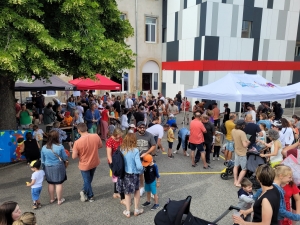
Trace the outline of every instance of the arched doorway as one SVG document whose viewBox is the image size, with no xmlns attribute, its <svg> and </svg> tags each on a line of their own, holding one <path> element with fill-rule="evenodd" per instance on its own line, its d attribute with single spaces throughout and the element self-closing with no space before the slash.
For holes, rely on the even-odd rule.
<svg viewBox="0 0 300 225">
<path fill-rule="evenodd" d="M 153 95 L 157 95 L 159 88 L 159 68 L 158 64 L 154 61 L 149 61 L 143 66 L 142 73 L 142 89 L 144 93 L 148 93 L 149 90 L 151 90 Z"/>
</svg>

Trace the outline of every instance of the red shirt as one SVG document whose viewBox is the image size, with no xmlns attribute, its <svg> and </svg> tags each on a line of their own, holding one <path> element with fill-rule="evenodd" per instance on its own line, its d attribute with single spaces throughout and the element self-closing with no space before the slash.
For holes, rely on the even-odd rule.
<svg viewBox="0 0 300 225">
<path fill-rule="evenodd" d="M 286 206 L 286 210 L 289 211 L 291 211 L 291 207 L 290 200 L 293 195 L 298 194 L 299 194 L 299 190 L 297 186 L 294 183 L 293 186 L 291 186 L 288 184 L 283 187 L 285 193 L 284 198 Z M 286 225 L 292 224 L 292 221 L 290 219 L 286 218 L 284 218 L 283 224 Z"/>
<path fill-rule="evenodd" d="M 16 103 L 15 105 L 16 113 L 18 113 L 21 109 L 21 108 L 20 104 Z"/>
<path fill-rule="evenodd" d="M 200 120 L 196 119 L 195 119 L 190 122 L 190 133 L 189 142 L 193 144 L 200 144 L 204 142 L 204 137 L 203 132 L 206 132 L 206 130 L 203 124 Z"/>
<path fill-rule="evenodd" d="M 101 114 L 102 117 L 101 120 L 108 122 L 109 119 L 108 114 L 109 111 L 106 109 L 104 109 Z"/>
<path fill-rule="evenodd" d="M 106 141 L 106 147 L 108 147 L 112 149 L 112 154 L 110 155 L 113 155 L 116 151 L 118 147 L 122 144 L 122 139 L 120 136 L 119 141 L 117 141 L 111 137 Z"/>
</svg>

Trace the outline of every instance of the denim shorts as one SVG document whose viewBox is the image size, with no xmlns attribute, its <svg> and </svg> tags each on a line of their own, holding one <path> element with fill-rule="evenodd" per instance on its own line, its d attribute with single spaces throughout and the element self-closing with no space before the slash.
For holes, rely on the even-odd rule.
<svg viewBox="0 0 300 225">
<path fill-rule="evenodd" d="M 203 145 L 203 143 L 199 144 L 196 144 L 190 143 L 190 147 L 191 151 L 195 151 L 196 149 L 201 152 L 205 151 L 204 150 Z"/>
<path fill-rule="evenodd" d="M 36 201 L 40 199 L 40 194 L 42 190 L 42 187 L 39 187 L 35 188 L 31 188 L 31 193 L 33 202 L 34 201 Z"/>
<path fill-rule="evenodd" d="M 158 138 L 158 136 L 154 136 L 154 139 L 157 144 Z"/>
<path fill-rule="evenodd" d="M 232 141 L 230 141 L 226 139 L 226 150 L 233 152 L 234 152 L 234 142 Z"/>
<path fill-rule="evenodd" d="M 156 184 L 156 180 L 153 181 L 153 182 L 149 184 L 145 183 L 145 187 L 143 188 L 145 188 L 145 192 L 150 192 L 154 195 L 157 194 Z"/>
<path fill-rule="evenodd" d="M 235 159 L 234 164 L 234 166 L 241 166 L 242 171 L 243 170 L 247 170 L 246 166 L 247 162 L 247 156 L 239 156 L 236 154 L 235 153 L 235 157 L 234 161 Z"/>
</svg>

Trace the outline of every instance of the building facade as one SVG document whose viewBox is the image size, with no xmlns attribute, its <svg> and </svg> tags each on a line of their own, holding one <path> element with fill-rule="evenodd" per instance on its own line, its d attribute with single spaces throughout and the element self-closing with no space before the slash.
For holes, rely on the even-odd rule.
<svg viewBox="0 0 300 225">
<path fill-rule="evenodd" d="M 156 95 L 161 88 L 161 82 L 162 78 L 161 67 L 162 31 L 162 23 L 161 19 L 162 15 L 162 5 L 161 0 L 116 0 L 118 8 L 121 12 L 121 18 L 129 20 L 130 23 L 134 29 L 134 36 L 126 39 L 125 41 L 136 54 L 135 63 L 136 63 L 136 67 L 129 70 L 124 75 L 122 81 L 123 90 L 131 93 L 135 93 L 142 90 L 148 92 L 150 89 Z"/>
<path fill-rule="evenodd" d="M 165 35 L 162 46 L 162 68 L 163 72 L 162 91 L 166 96 L 173 97 L 178 92 L 208 84 L 224 76 L 229 72 L 238 73 L 259 74 L 276 84 L 283 86 L 300 81 L 300 7 L 300 0 L 163 0 L 162 30 Z M 234 103 L 229 103 L 231 109 L 237 111 L 238 105 Z M 289 107 L 290 101 L 281 101 L 283 107 Z M 218 104 L 223 106 L 224 101 Z M 296 104 L 300 106 L 300 100 Z"/>
</svg>

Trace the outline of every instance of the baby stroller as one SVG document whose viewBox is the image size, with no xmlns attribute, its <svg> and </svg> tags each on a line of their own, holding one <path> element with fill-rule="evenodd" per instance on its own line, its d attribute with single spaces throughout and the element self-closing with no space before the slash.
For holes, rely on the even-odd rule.
<svg viewBox="0 0 300 225">
<path fill-rule="evenodd" d="M 257 152 L 253 152 L 249 151 L 248 153 L 247 151 L 247 162 L 246 169 L 247 167 L 247 172 L 245 176 L 246 177 L 253 183 L 253 189 L 257 189 L 260 188 L 260 184 L 259 183 L 256 179 L 255 174 L 256 168 L 260 165 L 265 164 L 266 162 L 265 158 L 260 157 L 259 154 L 261 153 Z M 222 171 L 221 175 L 220 175 L 223 180 L 228 180 L 230 175 L 231 177 L 233 174 L 234 161 L 229 161 L 229 162 L 226 168 Z M 241 171 L 240 167 L 239 169 L 239 173 Z"/>
<path fill-rule="evenodd" d="M 215 220 L 212 222 L 207 221 L 193 216 L 190 211 L 191 196 L 188 196 L 185 200 L 175 201 L 171 200 L 165 205 L 163 209 L 158 212 L 155 217 L 154 220 L 155 225 L 217 225 L 218 220 L 219 221 L 229 213 L 233 209 L 238 211 L 241 210 L 237 207 L 231 206 L 220 216 Z"/>
</svg>

